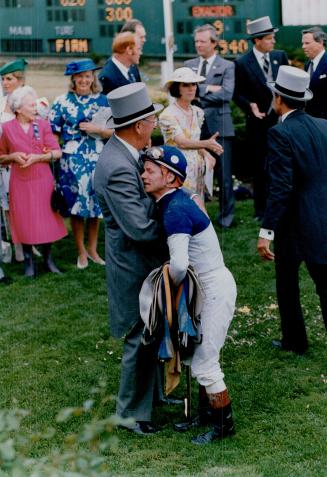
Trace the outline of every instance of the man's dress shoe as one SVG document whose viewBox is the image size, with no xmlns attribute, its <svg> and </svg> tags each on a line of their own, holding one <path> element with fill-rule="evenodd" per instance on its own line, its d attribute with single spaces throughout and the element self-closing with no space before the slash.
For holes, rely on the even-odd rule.
<svg viewBox="0 0 327 477">
<path fill-rule="evenodd" d="M 184 404 L 184 401 L 180 399 L 175 398 L 163 397 L 163 398 L 159 400 L 159 405 L 180 405 Z"/>
<path fill-rule="evenodd" d="M 306 351 L 306 349 L 297 349 L 289 348 L 284 346 L 282 341 L 275 339 L 277 340 L 272 340 L 272 344 L 273 348 L 278 349 L 282 351 L 286 351 L 295 353 L 299 355 L 304 355 Z"/>
<path fill-rule="evenodd" d="M 13 284 L 12 283 L 12 279 L 10 277 L 4 276 L 0 279 L 0 284 L 7 285 Z"/>
<path fill-rule="evenodd" d="M 120 426 L 121 428 L 126 429 L 139 435 L 148 435 L 157 433 L 159 431 L 148 421 L 136 421 L 135 426 L 131 427 Z"/>
</svg>

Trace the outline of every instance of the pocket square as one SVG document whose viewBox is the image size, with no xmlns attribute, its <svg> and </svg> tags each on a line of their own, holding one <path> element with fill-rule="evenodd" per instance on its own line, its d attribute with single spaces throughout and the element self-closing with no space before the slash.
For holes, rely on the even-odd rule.
<svg viewBox="0 0 327 477">
<path fill-rule="evenodd" d="M 319 76 L 319 79 L 322 79 L 327 77 L 327 75 L 325 74 L 323 74 Z"/>
<path fill-rule="evenodd" d="M 273 60 L 273 64 L 276 65 L 278 64 L 278 61 L 277 60 Z"/>
</svg>

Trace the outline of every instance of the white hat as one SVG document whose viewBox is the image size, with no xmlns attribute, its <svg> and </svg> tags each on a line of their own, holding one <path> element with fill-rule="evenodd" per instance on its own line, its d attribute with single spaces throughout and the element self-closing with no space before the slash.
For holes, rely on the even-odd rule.
<svg viewBox="0 0 327 477">
<path fill-rule="evenodd" d="M 182 67 L 177 69 L 173 72 L 173 73 L 170 79 L 165 83 L 165 87 L 168 88 L 175 82 L 186 83 L 197 83 L 205 81 L 206 78 L 197 74 L 191 69 L 187 67 Z"/>
<path fill-rule="evenodd" d="M 298 68 L 285 65 L 281 65 L 278 71 L 277 77 L 275 82 L 271 82 L 267 83 L 270 89 L 276 93 L 281 96 L 300 101 L 306 101 L 310 100 L 313 96 L 312 91 L 308 88 L 310 81 L 310 75 L 304 71 Z"/>
<path fill-rule="evenodd" d="M 257 37 L 261 37 L 278 31 L 278 29 L 272 26 L 272 24 L 269 16 L 265 16 L 254 20 L 247 23 L 247 34 L 248 32 L 250 38 Z"/>
<path fill-rule="evenodd" d="M 115 89 L 107 95 L 112 114 L 107 123 L 107 128 L 119 128 L 134 123 L 151 115 L 158 113 L 163 109 L 163 105 L 159 104 L 153 104 L 148 94 L 145 83 L 140 82 L 134 82 Z"/>
</svg>

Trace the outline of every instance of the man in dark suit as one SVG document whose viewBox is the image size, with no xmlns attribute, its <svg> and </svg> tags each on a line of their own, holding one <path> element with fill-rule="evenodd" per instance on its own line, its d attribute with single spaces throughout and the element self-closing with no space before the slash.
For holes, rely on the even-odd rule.
<svg viewBox="0 0 327 477">
<path fill-rule="evenodd" d="M 310 89 L 313 93 L 313 99 L 305 107 L 306 112 L 315 117 L 327 119 L 327 53 L 325 50 L 327 39 L 327 34 L 318 27 L 314 27 L 302 31 L 302 47 L 309 60 L 305 65 L 305 69 L 310 75 Z"/>
<path fill-rule="evenodd" d="M 215 155 L 216 161 L 215 171 L 217 175 L 219 188 L 220 214 L 218 218 L 218 223 L 221 227 L 226 228 L 230 227 L 232 223 L 234 215 L 234 205 L 235 201 L 234 196 L 232 178 L 232 139 L 234 135 L 234 129 L 232 121 L 230 103 L 234 89 L 234 63 L 221 58 L 216 52 L 218 40 L 215 28 L 210 23 L 194 29 L 195 45 L 199 57 L 186 61 L 185 65 L 200 75 L 206 77 L 205 81 L 198 85 L 199 89 L 199 93 L 200 105 L 203 109 L 205 114 L 205 130 L 202 130 L 201 139 L 207 139 L 218 131 L 220 136 L 218 138 L 224 149 L 224 153 L 219 156 Z"/>
<path fill-rule="evenodd" d="M 95 189 L 103 213 L 105 224 L 106 254 L 106 267 L 108 286 L 110 329 L 112 335 L 117 338 L 124 336 L 124 348 L 122 360 L 120 385 L 117 403 L 117 414 L 122 417 L 133 417 L 137 423 L 130 429 L 139 434 L 149 434 L 156 431 L 150 423 L 157 371 L 157 349 L 155 344 L 144 346 L 141 341 L 144 325 L 139 314 L 139 294 L 143 281 L 152 270 L 164 262 L 163 254 L 166 249 L 164 243 L 160 241 L 159 227 L 155 219 L 155 204 L 146 194 L 140 174 L 142 167 L 139 163 L 139 151 L 147 145 L 156 122 L 155 114 L 162 109 L 162 105 L 153 105 L 149 97 L 144 83 L 133 83 L 114 90 L 108 96 L 112 111 L 112 117 L 108 124 L 109 128 L 115 129 L 115 133 L 106 144 L 99 157 L 95 172 Z"/>
<path fill-rule="evenodd" d="M 269 17 L 263 17 L 248 23 L 248 32 L 253 43 L 253 50 L 235 60 L 235 86 L 234 99 L 236 103 L 246 114 L 246 131 L 248 147 L 248 156 L 251 160 L 253 179 L 253 186 L 255 217 L 260 223 L 265 209 L 267 194 L 266 190 L 265 161 L 267 150 L 267 132 L 269 128 L 277 123 L 277 116 L 272 107 L 273 96 L 266 83 L 275 80 L 280 65 L 288 65 L 287 55 L 282 51 L 273 51 L 275 43 L 275 33 L 277 29 L 272 26 Z"/>
<path fill-rule="evenodd" d="M 275 83 L 271 83 L 271 87 L 275 94 L 275 109 L 282 121 L 268 131 L 268 141 L 267 169 L 269 176 L 269 188 L 267 204 L 258 241 L 258 252 L 264 260 L 275 260 L 277 297 L 281 319 L 282 340 L 273 340 L 273 347 L 302 354 L 308 349 L 308 341 L 300 302 L 299 281 L 299 267 L 303 260 L 315 284 L 320 300 L 323 319 L 327 331 L 327 152 L 327 121 L 323 119 L 313 118 L 302 110 L 306 101 L 313 97 L 309 87 L 310 76 L 302 70 L 288 66 L 281 66 Z M 270 244 L 273 239 L 275 244 L 274 253 L 270 249 Z"/>
<path fill-rule="evenodd" d="M 112 46 L 113 56 L 108 59 L 99 75 L 99 79 L 103 88 L 103 94 L 107 94 L 111 91 L 121 86 L 135 82 L 140 82 L 141 80 L 139 72 L 136 66 L 139 62 L 141 53 L 141 47 L 137 35 L 130 32 L 124 32 L 118 34 L 114 39 Z"/>
</svg>

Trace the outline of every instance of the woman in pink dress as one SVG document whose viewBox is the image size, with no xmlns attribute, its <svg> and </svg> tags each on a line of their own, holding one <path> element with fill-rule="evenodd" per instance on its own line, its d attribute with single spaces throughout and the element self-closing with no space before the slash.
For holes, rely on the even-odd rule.
<svg viewBox="0 0 327 477">
<path fill-rule="evenodd" d="M 25 86 L 15 90 L 9 98 L 9 104 L 16 117 L 2 125 L 2 130 L 0 140 L 0 164 L 11 164 L 11 174 L 9 188 L 10 220 L 13 242 L 23 244 L 25 276 L 35 277 L 36 272 L 32 252 L 32 245 L 42 244 L 45 270 L 54 273 L 60 273 L 51 256 L 51 243 L 64 237 L 67 233 L 63 220 L 60 215 L 52 211 L 50 202 L 54 184 L 53 176 L 49 164 L 53 160 L 59 159 L 61 155 L 60 147 L 47 121 L 36 118 L 36 94 L 32 87 Z"/>
</svg>

